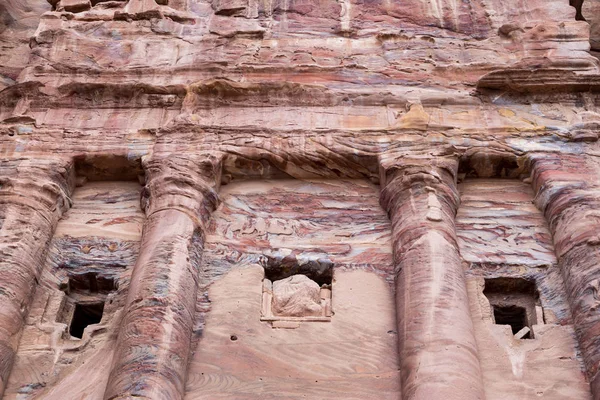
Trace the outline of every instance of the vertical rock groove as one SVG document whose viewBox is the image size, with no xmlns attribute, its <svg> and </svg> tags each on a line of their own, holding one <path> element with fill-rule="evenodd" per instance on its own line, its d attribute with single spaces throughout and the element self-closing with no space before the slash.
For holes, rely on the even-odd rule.
<svg viewBox="0 0 600 400">
<path fill-rule="evenodd" d="M 481 374 L 473 326 L 469 312 L 466 285 L 455 234 L 455 220 L 459 199 L 456 183 L 457 160 L 450 159 L 418 161 L 401 159 L 389 166 L 384 164 L 382 182 L 382 204 L 389 214 L 392 222 L 394 261 L 397 272 L 396 285 L 396 296 L 399 348 L 401 364 L 401 385 L 404 400 L 429 398 L 442 399 L 484 399 Z"/>
</svg>

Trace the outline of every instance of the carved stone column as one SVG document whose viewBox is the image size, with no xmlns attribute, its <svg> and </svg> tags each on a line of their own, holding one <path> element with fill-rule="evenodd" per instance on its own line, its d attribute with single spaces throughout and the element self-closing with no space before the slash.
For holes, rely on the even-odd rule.
<svg viewBox="0 0 600 400">
<path fill-rule="evenodd" d="M 143 199 L 147 217 L 143 232 L 140 254 L 135 266 L 122 321 L 110 376 L 105 395 L 106 399 L 138 398 L 157 399 L 178 399 L 183 398 L 195 310 L 199 269 L 203 247 L 205 225 L 217 204 L 217 188 L 220 181 L 220 160 L 210 156 L 202 159 L 186 158 L 172 155 L 164 158 L 156 158 L 146 163 L 147 184 L 145 191 L 147 201 Z"/>
<path fill-rule="evenodd" d="M 403 158 L 382 163 L 382 205 L 389 213 L 392 223 L 395 268 L 397 272 L 396 283 L 396 298 L 402 393 L 403 399 L 420 399 L 467 400 L 484 399 L 484 394 L 478 352 L 469 310 L 465 278 L 455 234 L 455 217 L 460 199 L 455 183 L 458 162 L 454 159 L 410 160 Z"/>
<path fill-rule="evenodd" d="M 59 218 L 70 206 L 69 196 L 73 186 L 71 163 L 67 160 L 44 160 L 15 159 L 0 161 L 0 346 L 0 398 L 4 391 L 14 360 L 15 353 L 21 336 L 22 329 L 37 282 L 45 262 L 48 246 Z"/>
<path fill-rule="evenodd" d="M 551 231 L 572 314 L 574 326 L 586 368 L 594 399 L 600 399 L 600 205 L 600 183 L 598 166 L 579 155 L 538 154 L 532 156 L 532 172 L 533 184 L 536 195 L 536 204 L 544 213 Z"/>
</svg>

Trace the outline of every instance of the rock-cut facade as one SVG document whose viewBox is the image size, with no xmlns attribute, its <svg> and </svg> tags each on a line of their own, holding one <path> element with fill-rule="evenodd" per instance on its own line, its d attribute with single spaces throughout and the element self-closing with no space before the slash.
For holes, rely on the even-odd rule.
<svg viewBox="0 0 600 400">
<path fill-rule="evenodd" d="M 1 0 L 0 5 L 0 397 L 7 399 L 167 399 L 600 400 L 600 0 Z"/>
</svg>

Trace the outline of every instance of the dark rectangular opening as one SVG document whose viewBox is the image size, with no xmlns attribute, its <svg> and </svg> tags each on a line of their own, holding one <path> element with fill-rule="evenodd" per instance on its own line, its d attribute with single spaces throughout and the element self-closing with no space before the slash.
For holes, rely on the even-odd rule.
<svg viewBox="0 0 600 400">
<path fill-rule="evenodd" d="M 537 317 L 536 306 L 540 306 L 539 295 L 534 281 L 522 278 L 503 277 L 485 279 L 485 283 L 484 294 L 489 301 L 495 324 L 500 325 L 509 325 L 514 336 L 526 327 L 530 329 L 525 335 L 519 335 L 519 339 L 533 339 L 534 335 L 531 329 L 537 322 Z"/>
<path fill-rule="evenodd" d="M 497 325 L 511 325 L 512 333 L 514 334 L 518 333 L 520 330 L 527 326 L 527 318 L 526 311 L 524 307 L 514 306 L 500 306 L 494 305 L 493 307 L 494 317 Z M 526 339 L 530 338 L 530 333 L 528 333 L 522 338 Z"/>
<path fill-rule="evenodd" d="M 79 292 L 102 293 L 108 293 L 116 290 L 118 285 L 114 277 L 113 276 L 103 275 L 95 271 L 89 271 L 91 272 L 79 273 L 70 273 L 68 276 L 68 283 L 67 292 Z"/>
<path fill-rule="evenodd" d="M 76 156 L 74 160 L 77 179 L 79 182 L 92 181 L 138 181 L 139 177 L 144 176 L 144 170 L 141 164 L 141 158 L 129 158 L 125 156 L 110 154 L 94 154 L 88 155 Z"/>
<path fill-rule="evenodd" d="M 324 259 L 298 261 L 295 256 L 281 257 L 273 257 L 265 256 L 262 263 L 265 270 L 265 278 L 275 281 L 287 278 L 294 275 L 300 274 L 306 276 L 320 285 L 331 285 L 333 277 L 333 264 L 330 260 Z"/>
<path fill-rule="evenodd" d="M 81 338 L 86 327 L 92 324 L 96 324 L 100 322 L 102 318 L 104 307 L 104 303 L 76 303 L 74 312 L 69 329 L 70 336 Z"/>
</svg>

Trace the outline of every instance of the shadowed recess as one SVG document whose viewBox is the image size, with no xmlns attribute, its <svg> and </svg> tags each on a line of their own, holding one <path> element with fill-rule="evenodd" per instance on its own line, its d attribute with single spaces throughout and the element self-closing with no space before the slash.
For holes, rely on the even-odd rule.
<svg viewBox="0 0 600 400">
<path fill-rule="evenodd" d="M 527 328 L 526 332 L 518 338 L 522 339 L 534 339 L 533 332 L 531 329 L 533 325 L 537 324 L 537 308 L 541 309 L 538 292 L 536 288 L 535 282 L 520 278 L 513 278 L 503 277 L 486 279 L 485 284 L 484 294 L 488 299 L 492 309 L 494 322 L 498 325 L 509 325 L 513 334 L 518 334 L 522 329 Z"/>
<path fill-rule="evenodd" d="M 519 179 L 529 176 L 529 172 L 525 158 L 511 153 L 489 150 L 491 151 L 468 151 L 461 157 L 459 165 L 459 180 L 463 180 L 466 178 L 496 178 Z"/>
<path fill-rule="evenodd" d="M 141 157 L 131 158 L 123 156 L 106 154 L 108 155 L 82 155 L 74 157 L 75 163 L 75 171 L 78 178 L 82 178 L 89 181 L 143 181 L 144 173 L 141 162 Z"/>
<path fill-rule="evenodd" d="M 265 278 L 274 281 L 280 280 L 297 274 L 301 274 L 306 276 L 320 285 L 327 284 L 331 284 L 333 277 L 333 263 L 329 260 L 325 259 L 311 260 L 298 260 L 295 256 L 279 257 L 272 257 L 266 256 L 263 262 L 263 266 L 265 270 Z"/>
<path fill-rule="evenodd" d="M 86 327 L 90 325 L 99 323 L 101 321 L 104 309 L 104 302 L 83 304 L 78 303 L 76 304 L 74 313 L 69 330 L 70 335 L 74 337 L 81 338 Z"/>
</svg>

